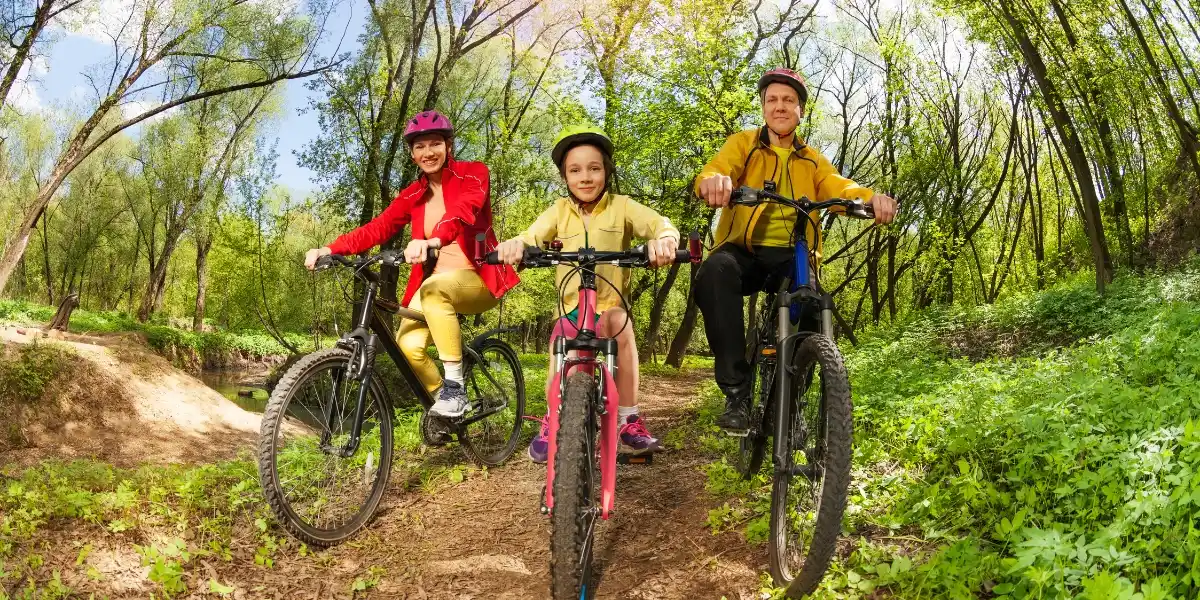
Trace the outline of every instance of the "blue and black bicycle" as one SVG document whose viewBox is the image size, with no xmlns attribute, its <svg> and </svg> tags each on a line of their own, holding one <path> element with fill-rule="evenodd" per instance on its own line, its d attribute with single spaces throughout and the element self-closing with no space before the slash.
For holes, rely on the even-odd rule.
<svg viewBox="0 0 1200 600">
<path fill-rule="evenodd" d="M 834 553 L 847 500 L 853 435 L 851 390 L 843 358 L 833 340 L 833 304 L 831 296 L 823 291 L 811 266 L 815 263 L 804 234 L 819 211 L 840 207 L 851 218 L 873 219 L 871 208 L 860 201 L 836 199 L 823 202 L 788 198 L 766 190 L 744 187 L 735 190 L 730 201 L 735 205 L 756 206 L 772 202 L 796 210 L 798 239 L 792 272 L 765 296 L 760 314 L 764 315 L 754 335 L 748 337 L 747 357 L 753 369 L 757 393 L 752 395 L 749 432 L 741 438 L 736 467 L 745 478 L 753 477 L 762 467 L 768 438 L 773 438 L 769 559 L 771 573 L 777 585 L 785 587 L 789 597 L 800 598 L 812 592 L 820 583 Z"/>
</svg>

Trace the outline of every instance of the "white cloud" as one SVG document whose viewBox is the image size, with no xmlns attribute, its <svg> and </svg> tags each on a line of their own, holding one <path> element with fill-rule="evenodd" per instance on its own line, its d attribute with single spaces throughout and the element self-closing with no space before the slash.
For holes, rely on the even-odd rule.
<svg viewBox="0 0 1200 600">
<path fill-rule="evenodd" d="M 125 119 L 131 118 L 151 110 L 161 105 L 162 102 L 141 100 L 130 100 L 121 104 L 122 114 Z M 174 107 L 157 114 L 141 122 L 141 124 L 149 124 L 173 115 L 177 111 L 179 107 Z"/>
<path fill-rule="evenodd" d="M 19 110 L 25 112 L 37 112 L 43 110 L 44 104 L 38 92 L 39 85 L 38 80 L 49 71 L 48 59 L 41 55 L 35 55 L 31 60 L 27 60 L 22 66 L 6 101 Z"/>
</svg>

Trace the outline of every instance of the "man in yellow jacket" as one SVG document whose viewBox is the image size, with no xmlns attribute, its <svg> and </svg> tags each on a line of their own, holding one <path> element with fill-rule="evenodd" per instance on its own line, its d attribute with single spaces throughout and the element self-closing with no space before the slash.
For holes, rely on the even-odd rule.
<svg viewBox="0 0 1200 600">
<path fill-rule="evenodd" d="M 765 126 L 733 134 L 697 178 L 695 191 L 709 206 L 721 209 L 713 251 L 700 268 L 696 282 L 696 299 L 704 319 L 707 338 L 715 359 L 715 378 L 726 397 L 726 409 L 716 423 L 731 433 L 748 430 L 751 375 L 745 356 L 743 297 L 765 289 L 768 281 L 775 282 L 790 272 L 798 237 L 795 211 L 772 203 L 758 207 L 730 206 L 731 191 L 741 185 L 762 189 L 767 181 L 773 182 L 777 193 L 788 197 L 824 201 L 833 198 L 858 199 L 873 205 L 877 223 L 890 223 L 896 212 L 895 200 L 885 195 L 877 194 L 840 175 L 828 159 L 796 137 L 795 130 L 803 116 L 808 96 L 804 80 L 789 68 L 769 69 L 759 80 L 758 87 Z M 808 222 L 803 238 L 820 254 L 820 232 L 816 223 Z"/>
</svg>

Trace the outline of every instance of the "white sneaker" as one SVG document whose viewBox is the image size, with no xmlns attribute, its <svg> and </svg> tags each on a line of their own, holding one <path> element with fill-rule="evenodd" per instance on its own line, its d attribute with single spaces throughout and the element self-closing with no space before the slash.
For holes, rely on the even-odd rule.
<svg viewBox="0 0 1200 600">
<path fill-rule="evenodd" d="M 445 380 L 443 386 L 439 392 L 437 400 L 429 410 L 431 415 L 447 418 L 459 417 L 466 412 L 468 405 L 464 385 L 452 380 Z"/>
</svg>

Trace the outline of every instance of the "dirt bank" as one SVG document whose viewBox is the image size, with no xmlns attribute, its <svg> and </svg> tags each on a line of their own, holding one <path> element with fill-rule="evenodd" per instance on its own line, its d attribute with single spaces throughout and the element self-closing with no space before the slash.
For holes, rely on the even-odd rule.
<svg viewBox="0 0 1200 600">
<path fill-rule="evenodd" d="M 148 349 L 132 336 L 84 336 L 55 332 L 47 336 L 37 329 L 0 328 L 0 340 L 5 352 L 17 352 L 21 346 L 31 344 L 60 344 L 68 356 L 38 399 L 18 407 L 4 440 L 0 440 L 0 461 L 10 466 L 53 457 L 64 458 L 91 457 L 125 467 L 143 463 L 210 462 L 235 455 L 241 448 L 251 446 L 259 428 L 260 416 L 242 409 Z"/>
</svg>

